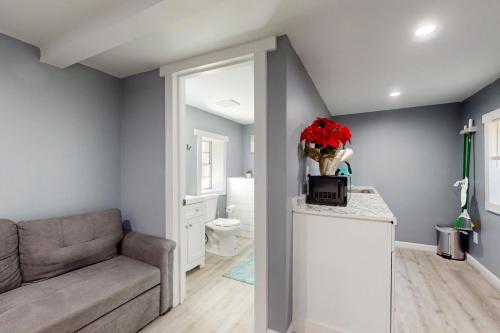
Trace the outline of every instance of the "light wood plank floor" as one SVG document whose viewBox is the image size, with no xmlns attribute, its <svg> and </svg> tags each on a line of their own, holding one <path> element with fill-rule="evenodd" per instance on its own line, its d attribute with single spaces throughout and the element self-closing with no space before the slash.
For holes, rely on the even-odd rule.
<svg viewBox="0 0 500 333">
<path fill-rule="evenodd" d="M 446 333 L 450 332 L 471 333 L 477 332 L 484 333 L 500 333 L 500 293 L 466 262 L 452 261 L 441 258 L 432 252 L 418 251 L 408 249 L 396 248 L 395 275 L 395 308 L 396 312 L 395 321 L 395 332 L 400 333 Z"/>
<path fill-rule="evenodd" d="M 496 290 L 475 270 L 466 263 L 446 260 L 431 252 L 396 248 L 395 273 L 395 333 L 500 333 L 500 293 Z M 243 283 L 222 277 L 229 267 L 253 251 L 252 241 L 244 240 L 240 244 L 240 254 L 235 258 L 226 259 L 208 255 L 206 265 L 202 270 L 198 269 L 188 274 L 187 299 L 183 304 L 147 326 L 143 331 L 149 333 L 187 333 L 224 332 L 247 333 L 253 331 L 253 287 Z"/>
<path fill-rule="evenodd" d="M 183 304 L 175 308 L 165 315 L 154 321 L 141 331 L 145 333 L 204 333 L 217 332 L 246 333 L 253 332 L 253 321 L 254 287 L 245 283 L 223 277 L 224 273 L 232 266 L 253 252 L 253 240 L 243 238 L 239 238 L 239 254 L 232 258 L 226 258 L 213 255 L 207 253 L 205 266 L 201 269 L 197 268 L 187 273 L 187 297 Z"/>
</svg>

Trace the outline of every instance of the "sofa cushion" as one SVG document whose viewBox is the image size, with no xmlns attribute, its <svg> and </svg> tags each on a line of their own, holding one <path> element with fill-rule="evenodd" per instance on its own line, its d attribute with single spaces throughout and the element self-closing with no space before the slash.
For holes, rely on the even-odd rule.
<svg viewBox="0 0 500 333">
<path fill-rule="evenodd" d="M 19 287 L 22 282 L 21 273 L 19 265 L 18 248 L 18 236 L 17 227 L 14 222 L 7 220 L 0 220 L 0 294 L 11 289 Z"/>
<path fill-rule="evenodd" d="M 74 332 L 154 287 L 160 284 L 160 271 L 155 267 L 134 259 L 124 256 L 117 256 L 112 259 L 61 275 L 57 277 L 23 286 L 0 295 L 0 333 L 15 332 Z"/>
<path fill-rule="evenodd" d="M 127 333 L 135 333 L 158 317 L 160 312 L 160 304 L 159 300 L 160 296 L 160 284 L 128 302 L 122 305 L 118 308 L 94 321 L 76 332 L 81 333 L 108 333 L 112 332 Z"/>
<path fill-rule="evenodd" d="M 20 266 L 24 283 L 51 277 L 112 258 L 117 252 L 117 245 L 123 237 L 120 211 L 116 209 L 69 217 L 56 218 L 18 222 Z"/>
</svg>

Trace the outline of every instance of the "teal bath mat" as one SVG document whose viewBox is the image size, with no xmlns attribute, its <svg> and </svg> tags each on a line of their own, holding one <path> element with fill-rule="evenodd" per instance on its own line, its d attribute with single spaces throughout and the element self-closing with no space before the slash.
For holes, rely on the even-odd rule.
<svg viewBox="0 0 500 333">
<path fill-rule="evenodd" d="M 254 266 L 254 254 L 252 253 L 240 261 L 223 274 L 224 277 L 232 279 L 249 284 L 254 285 L 255 281 Z"/>
</svg>

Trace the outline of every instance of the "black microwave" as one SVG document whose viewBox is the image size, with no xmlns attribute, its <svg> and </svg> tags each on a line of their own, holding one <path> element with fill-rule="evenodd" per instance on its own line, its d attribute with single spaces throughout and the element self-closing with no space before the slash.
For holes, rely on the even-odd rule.
<svg viewBox="0 0 500 333">
<path fill-rule="evenodd" d="M 306 201 L 309 204 L 339 206 L 346 206 L 348 201 L 348 187 L 350 183 L 350 176 L 314 176 L 308 175 L 308 181 Z"/>
</svg>

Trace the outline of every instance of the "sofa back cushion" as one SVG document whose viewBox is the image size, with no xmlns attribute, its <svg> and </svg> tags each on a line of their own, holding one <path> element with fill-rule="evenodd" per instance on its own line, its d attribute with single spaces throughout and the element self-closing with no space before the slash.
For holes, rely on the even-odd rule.
<svg viewBox="0 0 500 333">
<path fill-rule="evenodd" d="M 21 273 L 19 265 L 18 246 L 18 233 L 16 224 L 12 221 L 0 219 L 0 293 L 2 293 L 20 286 L 22 282 Z"/>
<path fill-rule="evenodd" d="M 115 209 L 69 217 L 56 218 L 18 222 L 20 265 L 24 283 L 52 277 L 86 266 L 110 259 L 117 254 L 117 245 L 123 236 L 120 210 Z"/>
</svg>

